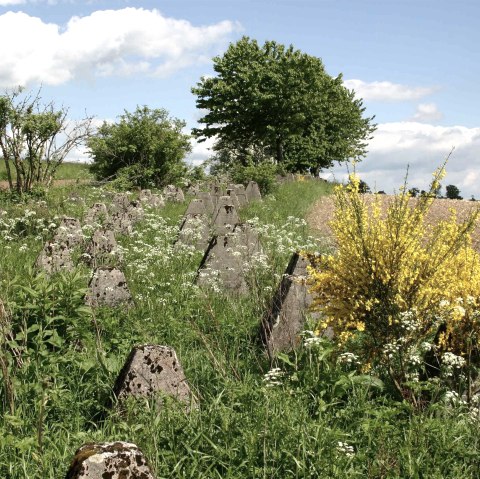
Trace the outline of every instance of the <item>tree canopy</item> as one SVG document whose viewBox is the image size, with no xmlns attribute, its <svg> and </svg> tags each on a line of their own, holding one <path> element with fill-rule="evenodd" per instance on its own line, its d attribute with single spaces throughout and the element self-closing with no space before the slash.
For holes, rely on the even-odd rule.
<svg viewBox="0 0 480 479">
<path fill-rule="evenodd" d="M 10 190 L 15 191 L 19 194 L 30 191 L 37 185 L 49 186 L 59 166 L 71 151 L 84 142 L 91 132 L 91 117 L 76 122 L 67 120 L 68 109 L 64 108 L 57 109 L 53 103 L 43 104 L 39 92 L 33 93 L 29 92 L 24 93 L 22 88 L 18 88 L 0 95 L 0 154 L 5 162 L 5 167 Z"/>
<path fill-rule="evenodd" d="M 321 59 L 269 40 L 262 46 L 248 37 L 244 37 L 235 44 L 231 44 L 223 56 L 213 58 L 214 77 L 203 77 L 191 91 L 197 96 L 196 105 L 206 114 L 198 121 L 205 126 L 193 130 L 193 134 L 201 141 L 211 137 L 217 138 L 217 150 L 227 150 L 245 164 L 249 158 L 268 158 L 285 165 L 291 171 L 317 170 L 331 166 L 335 162 L 361 157 L 366 151 L 366 141 L 375 128 L 372 123 L 373 117 L 363 117 L 364 109 L 361 100 L 355 99 L 354 93 L 343 86 L 341 74 L 334 78 L 327 74 Z"/>
<path fill-rule="evenodd" d="M 98 179 L 112 178 L 120 174 L 125 175 L 132 184 L 140 186 L 156 185 L 158 186 L 173 182 L 186 172 L 186 166 L 183 160 L 187 153 L 191 151 L 190 137 L 182 132 L 186 124 L 178 119 L 169 117 L 169 113 L 164 109 L 151 109 L 146 106 L 138 106 L 133 113 L 127 111 L 119 117 L 119 122 L 112 124 L 104 122 L 95 135 L 91 137 L 87 143 L 90 154 L 94 161 L 91 168 Z"/>
</svg>

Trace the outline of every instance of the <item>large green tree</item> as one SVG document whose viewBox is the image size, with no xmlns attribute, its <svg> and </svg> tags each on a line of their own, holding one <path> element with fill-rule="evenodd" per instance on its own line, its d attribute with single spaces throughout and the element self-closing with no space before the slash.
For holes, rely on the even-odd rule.
<svg viewBox="0 0 480 479">
<path fill-rule="evenodd" d="M 10 189 L 20 194 L 30 191 L 33 187 L 38 185 L 49 186 L 58 168 L 70 152 L 81 145 L 87 139 L 91 132 L 91 118 L 87 117 L 79 121 L 72 121 L 68 119 L 68 108 L 56 108 L 53 103 L 44 104 L 41 99 L 40 92 L 24 92 L 22 88 L 3 92 L 0 96 L 0 155 L 5 163 L 6 174 Z"/>
<path fill-rule="evenodd" d="M 191 151 L 190 136 L 181 132 L 186 124 L 179 119 L 171 118 L 165 109 L 151 109 L 145 106 L 138 106 L 134 112 L 125 111 L 117 123 L 104 123 L 92 137 L 87 142 L 90 154 L 94 160 L 91 168 L 98 179 L 114 178 L 121 174 L 134 185 L 143 186 L 155 185 L 159 186 L 176 181 L 186 170 L 184 159 L 187 153 Z"/>
<path fill-rule="evenodd" d="M 244 37 L 235 44 L 231 44 L 224 54 L 213 59 L 215 76 L 202 78 L 192 90 L 197 97 L 196 106 L 207 113 L 198 121 L 204 126 L 193 130 L 193 134 L 201 141 L 213 136 L 218 139 L 217 150 L 226 150 L 245 163 L 253 151 L 266 151 L 274 161 L 283 164 L 293 171 L 318 170 L 332 165 L 334 161 L 344 161 L 362 156 L 366 151 L 366 142 L 376 127 L 372 124 L 373 117 L 365 117 L 361 99 L 355 99 L 354 93 L 343 86 L 341 75 L 334 78 L 327 74 L 321 59 L 269 40 L 262 46 L 248 37 Z"/>
</svg>

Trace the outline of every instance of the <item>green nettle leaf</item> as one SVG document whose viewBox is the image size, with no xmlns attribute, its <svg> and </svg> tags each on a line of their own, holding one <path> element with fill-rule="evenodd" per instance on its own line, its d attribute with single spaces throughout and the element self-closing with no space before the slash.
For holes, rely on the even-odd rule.
<svg viewBox="0 0 480 479">
<path fill-rule="evenodd" d="M 374 130 L 373 118 L 363 118 L 362 100 L 354 100 L 354 93 L 343 86 L 341 75 L 334 78 L 327 74 L 321 59 L 314 57 L 272 41 L 267 41 L 261 48 L 255 40 L 245 37 L 230 46 L 222 57 L 213 58 L 215 77 L 203 77 L 191 91 L 197 96 L 196 107 L 207 112 L 198 122 L 205 126 L 193 130 L 193 134 L 201 141 L 213 137 L 217 139 L 216 151 L 227 151 L 238 162 L 245 166 L 252 151 L 263 151 L 262 155 L 256 157 L 256 161 L 273 161 L 284 165 L 291 171 L 313 171 L 332 166 L 333 162 L 339 162 L 361 157 L 366 151 L 366 141 Z"/>
</svg>

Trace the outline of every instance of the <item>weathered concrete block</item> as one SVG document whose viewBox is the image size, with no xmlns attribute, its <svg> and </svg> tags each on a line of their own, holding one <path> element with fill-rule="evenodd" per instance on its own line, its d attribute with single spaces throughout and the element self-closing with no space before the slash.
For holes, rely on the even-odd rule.
<svg viewBox="0 0 480 479">
<path fill-rule="evenodd" d="M 132 224 L 132 226 L 139 222 L 143 220 L 145 216 L 145 214 L 144 210 L 140 201 L 135 201 L 135 200 L 130 202 L 130 204 L 126 213 Z"/>
<path fill-rule="evenodd" d="M 307 284 L 307 271 L 308 259 L 296 252 L 292 257 L 274 296 L 271 307 L 262 320 L 262 338 L 270 356 L 272 357 L 279 352 L 291 350 L 298 346 L 301 340 L 300 334 L 304 329 L 307 314 L 313 299 Z"/>
<path fill-rule="evenodd" d="M 223 204 L 218 208 L 214 217 L 213 226 L 214 230 L 217 235 L 225 234 L 225 233 L 233 231 L 235 225 L 241 222 L 237 211 L 231 201 L 230 197 L 221 197 L 227 200 L 218 200 L 227 202 L 230 204 Z"/>
<path fill-rule="evenodd" d="M 215 210 L 215 206 L 214 201 L 211 194 L 208 192 L 199 192 L 197 195 L 197 199 L 201 199 L 203 202 L 205 206 L 206 210 L 209 215 L 213 215 Z"/>
<path fill-rule="evenodd" d="M 128 304 L 132 303 L 132 297 L 130 292 L 123 272 L 116 268 L 112 267 L 99 267 L 94 272 L 88 286 L 89 290 L 86 297 L 86 303 L 92 307 L 105 306 L 115 307 L 121 304 Z"/>
<path fill-rule="evenodd" d="M 162 195 L 152 193 L 151 190 L 146 189 L 148 190 L 141 190 L 139 197 L 140 202 L 150 207 L 157 208 L 162 207 L 166 204 Z"/>
<path fill-rule="evenodd" d="M 73 248 L 84 243 L 84 237 L 80 222 L 77 218 L 67 217 L 63 217 L 60 222 L 59 226 L 55 233 L 52 241 L 56 243 L 61 243 L 65 244 L 69 248 Z"/>
<path fill-rule="evenodd" d="M 116 193 L 113 198 L 109 208 L 111 213 L 118 212 L 127 212 L 130 206 L 130 199 L 128 194 L 126 193 Z"/>
<path fill-rule="evenodd" d="M 241 206 L 238 198 L 234 189 L 227 189 L 226 194 L 227 197 L 228 195 L 231 199 L 232 203 L 238 211 L 239 210 Z"/>
<path fill-rule="evenodd" d="M 197 198 L 198 199 L 193 199 L 189 204 L 185 213 L 185 217 L 189 216 L 190 215 L 208 215 L 209 213 L 203 199 Z"/>
<path fill-rule="evenodd" d="M 66 479 L 156 479 L 148 463 L 141 450 L 134 444 L 118 441 L 107 443 L 89 443 L 84 445 L 76 451 L 75 455 L 66 476 Z"/>
<path fill-rule="evenodd" d="M 200 265 L 197 276 L 197 284 L 204 286 L 208 286 L 220 290 L 225 289 L 238 294 L 245 294 L 248 288 L 245 271 L 245 264 L 247 247 L 244 242 L 245 238 L 240 231 L 234 229 L 232 232 L 221 235 L 214 236 L 210 242 Z"/>
<path fill-rule="evenodd" d="M 38 257 L 35 264 L 39 268 L 43 270 L 48 274 L 51 274 L 63 271 L 72 271 L 74 268 L 73 262 L 71 256 L 71 251 L 65 243 L 47 242 Z"/>
<path fill-rule="evenodd" d="M 123 262 L 123 254 L 119 248 L 112 231 L 104 228 L 102 229 L 96 229 L 87 245 L 84 255 L 82 255 L 84 262 L 94 268 L 101 266 L 113 266 Z"/>
<path fill-rule="evenodd" d="M 247 186 L 245 191 L 248 201 L 257 201 L 262 199 L 262 198 L 259 187 L 257 183 L 253 181 L 250 181 Z"/>
<path fill-rule="evenodd" d="M 235 184 L 234 187 L 235 193 L 239 202 L 240 206 L 241 207 L 245 206 L 248 202 L 248 199 L 246 193 L 245 186 L 242 184 Z"/>
<path fill-rule="evenodd" d="M 111 213 L 107 226 L 107 227 L 117 233 L 125 235 L 129 235 L 133 230 L 133 225 L 130 217 L 128 212 L 119 211 Z"/>
<path fill-rule="evenodd" d="M 166 201 L 178 202 L 182 202 L 185 201 L 185 197 L 182 189 L 173 185 L 167 185 L 164 189 L 164 191 L 163 191 Z"/>
<path fill-rule="evenodd" d="M 182 402 L 189 404 L 192 400 L 192 395 L 182 367 L 173 348 L 165 346 L 147 344 L 135 347 L 131 352 L 114 385 L 114 394 L 120 402 L 130 396 L 137 397 L 149 397 L 158 395 L 170 396 Z"/>
<path fill-rule="evenodd" d="M 195 247 L 196 250 L 201 251 L 205 251 L 210 241 L 210 233 L 209 218 L 203 214 L 190 214 L 184 218 L 180 228 L 179 235 L 177 240 L 177 244 L 191 245 Z"/>
<path fill-rule="evenodd" d="M 104 203 L 95 203 L 87 212 L 84 219 L 84 224 L 93 226 L 98 225 L 104 225 L 108 222 L 109 216 L 107 208 Z"/>
</svg>

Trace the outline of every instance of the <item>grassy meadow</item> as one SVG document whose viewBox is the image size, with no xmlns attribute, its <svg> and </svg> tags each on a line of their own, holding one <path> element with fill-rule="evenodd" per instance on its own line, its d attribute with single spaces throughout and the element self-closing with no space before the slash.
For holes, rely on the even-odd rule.
<svg viewBox="0 0 480 479">
<path fill-rule="evenodd" d="M 256 225 L 265 254 L 249 267 L 250 295 L 239 297 L 198 287 L 193 283 L 203 254 L 188 247 L 173 247 L 180 220 L 188 204 L 168 204 L 162 209 L 151 209 L 129 237 L 118 237 L 125 260 L 122 267 L 134 299 L 134 307 L 88 309 L 82 301 L 91 271 L 80 265 L 75 272 L 47 277 L 33 268 L 35 259 L 63 215 L 80 217 L 96 201 L 109 201 L 110 191 L 81 185 L 51 189 L 46 198 L 19 204 L 3 199 L 0 205 L 0 296 L 11 315 L 11 325 L 4 324 L 0 344 L 0 478 L 63 478 L 76 449 L 86 442 L 122 440 L 138 444 L 149 460 L 157 478 L 211 479 L 216 478 L 430 478 L 477 478 L 480 474 L 480 442 L 478 417 L 454 403 L 432 402 L 420 410 L 403 401 L 376 378 L 357 373 L 351 365 L 332 361 L 334 345 L 327 340 L 307 341 L 296 352 L 281 355 L 271 364 L 259 339 L 260 322 L 293 251 L 300 249 L 323 252 L 328 245 L 321 237 L 314 237 L 305 220 L 313 204 L 332 189 L 324 182 L 306 181 L 283 184 L 263 201 L 241 210 L 241 218 Z M 169 399 L 159 412 L 152 401 L 129 401 L 123 414 L 109 407 L 114 381 L 132 347 L 146 343 L 173 346 L 200 407 L 189 410 Z M 64 165 L 64 179 L 85 174 L 84 165 Z M 9 339 L 4 335 L 10 328 L 14 333 Z"/>
<path fill-rule="evenodd" d="M 64 162 L 59 167 L 57 171 L 55 176 L 56 180 L 79 180 L 92 179 L 93 177 L 89 171 L 89 165 L 84 163 Z M 7 181 L 7 174 L 5 166 L 5 161 L 0 157 L 0 181 Z M 15 171 L 12 170 L 13 178 L 16 178 Z"/>
</svg>

